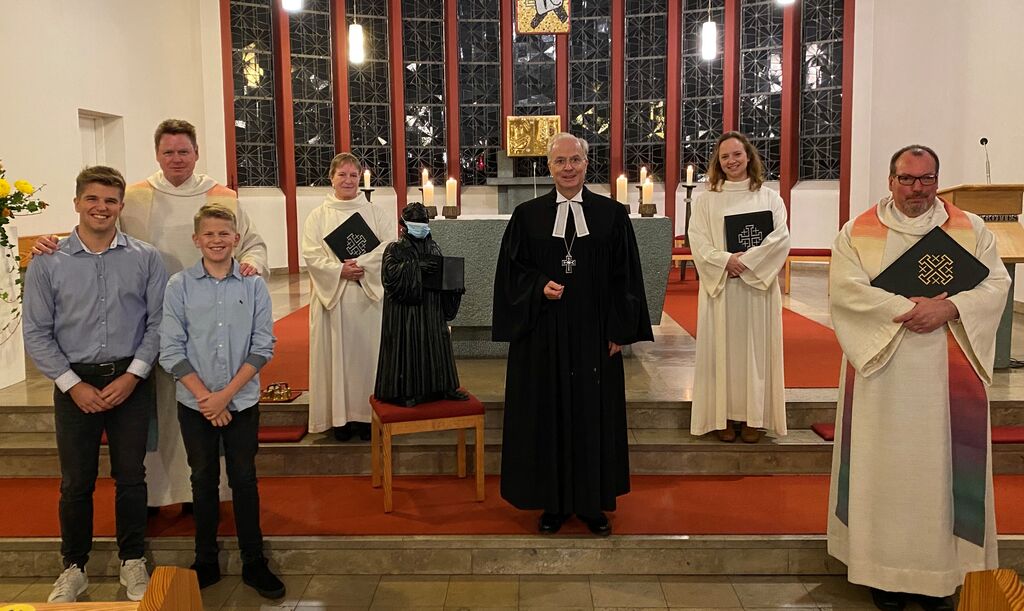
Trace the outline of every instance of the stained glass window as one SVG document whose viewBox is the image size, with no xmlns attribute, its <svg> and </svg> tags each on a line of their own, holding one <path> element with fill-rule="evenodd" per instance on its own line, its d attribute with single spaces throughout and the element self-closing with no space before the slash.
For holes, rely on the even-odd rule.
<svg viewBox="0 0 1024 611">
<path fill-rule="evenodd" d="M 779 180 L 779 170 L 781 127 L 783 10 L 773 0 L 746 0 L 741 6 L 739 130 L 747 135 L 758 150 L 764 164 L 768 180 Z"/>
<path fill-rule="evenodd" d="M 694 165 L 695 180 L 699 180 L 705 175 L 715 142 L 722 131 L 723 93 L 723 64 L 724 40 L 721 34 L 724 22 L 724 0 L 711 0 L 710 19 L 718 25 L 718 48 L 716 58 L 710 61 L 701 58 L 701 33 L 704 23 L 709 20 L 708 2 L 704 0 L 685 0 L 683 6 L 682 51 L 682 92 L 680 158 L 681 180 L 685 180 L 687 165 Z"/>
<path fill-rule="evenodd" d="M 330 181 L 327 175 L 331 161 L 335 153 L 333 108 L 331 24 L 329 0 L 306 1 L 304 10 L 289 15 L 289 25 L 295 144 L 296 182 L 298 186 L 330 185 Z"/>
<path fill-rule="evenodd" d="M 513 116 L 557 115 L 555 95 L 556 70 L 555 63 L 556 54 L 554 35 L 519 35 L 514 33 L 512 42 L 513 60 Z M 516 158 L 514 166 L 516 176 L 532 176 L 535 168 L 538 176 L 549 175 L 545 160 L 536 158 Z"/>
<path fill-rule="evenodd" d="M 639 168 L 645 165 L 656 180 L 664 179 L 665 161 L 665 118 L 667 31 L 667 5 L 664 1 L 650 0 L 626 0 L 625 35 L 624 160 L 630 181 L 638 180 Z"/>
<path fill-rule="evenodd" d="M 237 172 L 239 186 L 276 186 L 278 182 L 278 170 L 274 89 L 273 40 L 272 10 L 270 0 L 231 0 L 230 7 L 232 62 Z"/>
<path fill-rule="evenodd" d="M 402 0 L 403 44 L 403 65 L 404 69 L 407 179 L 409 185 L 420 184 L 422 170 L 426 168 L 436 184 L 446 179 L 445 92 L 444 3 L 437 0 Z"/>
<path fill-rule="evenodd" d="M 458 4 L 458 50 L 459 54 L 458 73 L 460 93 L 460 172 L 463 185 L 483 185 L 488 177 L 497 177 L 497 156 L 501 146 L 500 55 L 499 25 L 500 4 L 491 0 L 461 0 Z"/>
<path fill-rule="evenodd" d="M 838 179 L 840 170 L 840 150 L 843 55 L 843 0 L 804 0 L 802 7 L 803 16 L 802 37 L 802 73 L 800 137 L 800 179 Z"/>
<path fill-rule="evenodd" d="M 611 2 L 607 0 L 573 0 L 569 47 L 569 131 L 587 141 L 589 145 L 589 161 L 586 182 L 591 183 L 608 183 L 610 171 L 610 138 L 611 28 Z"/>
<path fill-rule="evenodd" d="M 346 15 L 347 25 L 355 22 L 363 26 L 366 61 L 359 65 L 348 63 L 351 151 L 371 170 L 373 187 L 390 186 L 392 181 L 390 98 L 389 87 L 388 16 L 386 0 L 359 0 Z"/>
</svg>

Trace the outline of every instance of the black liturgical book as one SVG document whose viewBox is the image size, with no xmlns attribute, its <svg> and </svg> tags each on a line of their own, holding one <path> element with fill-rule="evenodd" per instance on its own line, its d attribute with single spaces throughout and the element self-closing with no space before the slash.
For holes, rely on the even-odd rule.
<svg viewBox="0 0 1024 611">
<path fill-rule="evenodd" d="M 359 213 L 354 213 L 345 221 L 324 238 L 331 250 L 342 260 L 354 258 L 371 251 L 381 243 Z"/>
<path fill-rule="evenodd" d="M 870 282 L 872 286 L 906 297 L 933 297 L 944 292 L 950 296 L 974 288 L 988 276 L 989 269 L 945 232 L 941 227 L 935 227 Z"/>
<path fill-rule="evenodd" d="M 464 280 L 464 258 L 432 255 L 421 255 L 426 259 L 433 260 L 438 263 L 437 272 L 424 276 L 422 281 L 425 289 L 438 291 L 464 291 L 465 287 Z"/>
<path fill-rule="evenodd" d="M 761 244 L 765 238 L 773 231 L 774 227 L 773 215 L 771 211 L 758 211 L 749 213 L 730 215 L 724 217 L 726 243 L 728 252 L 733 253 L 743 252 Z"/>
</svg>

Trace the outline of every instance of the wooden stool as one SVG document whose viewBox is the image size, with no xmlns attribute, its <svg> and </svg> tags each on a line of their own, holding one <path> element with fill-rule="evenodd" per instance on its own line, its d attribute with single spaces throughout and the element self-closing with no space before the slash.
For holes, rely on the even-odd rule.
<svg viewBox="0 0 1024 611">
<path fill-rule="evenodd" d="M 458 429 L 457 463 L 458 477 L 465 478 L 467 473 L 466 460 L 466 429 L 475 428 L 475 457 L 476 501 L 484 501 L 484 405 L 472 394 L 467 401 L 443 400 L 426 403 L 408 408 L 382 402 L 371 396 L 370 401 L 373 410 L 371 432 L 372 487 L 380 487 L 383 479 L 385 512 L 390 513 L 393 508 L 392 481 L 392 439 L 394 435 Z"/>
</svg>

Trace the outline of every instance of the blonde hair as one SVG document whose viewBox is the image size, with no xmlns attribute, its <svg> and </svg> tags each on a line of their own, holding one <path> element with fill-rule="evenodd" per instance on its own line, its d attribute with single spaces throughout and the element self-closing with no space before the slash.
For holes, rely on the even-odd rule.
<svg viewBox="0 0 1024 611">
<path fill-rule="evenodd" d="M 361 170 L 363 166 L 360 160 L 353 154 L 349 152 L 344 152 L 336 155 L 332 160 L 329 171 L 328 179 L 332 181 L 337 168 L 346 163 L 351 163 L 357 168 Z"/>
<path fill-rule="evenodd" d="M 202 219 L 221 219 L 231 221 L 232 229 L 237 232 L 237 222 L 235 214 L 227 208 L 218 204 L 209 204 L 201 207 L 194 217 L 194 233 L 198 234 Z"/>
<path fill-rule="evenodd" d="M 758 191 L 765 181 L 765 172 L 763 164 L 757 150 L 745 135 L 737 131 L 729 131 L 724 133 L 718 138 L 711 157 L 708 163 L 707 174 L 708 190 L 713 191 L 721 191 L 726 176 L 719 159 L 720 149 L 723 142 L 730 139 L 736 139 L 742 144 L 748 158 L 747 172 L 750 182 L 749 191 Z"/>
</svg>

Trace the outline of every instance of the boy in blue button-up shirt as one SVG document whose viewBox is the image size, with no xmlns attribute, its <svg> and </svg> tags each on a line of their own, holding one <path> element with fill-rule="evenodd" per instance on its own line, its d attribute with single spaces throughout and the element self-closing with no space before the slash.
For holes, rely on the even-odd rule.
<svg viewBox="0 0 1024 611">
<path fill-rule="evenodd" d="M 160 329 L 160 365 L 177 379 L 178 418 L 190 468 L 194 504 L 196 557 L 192 568 L 197 572 L 200 588 L 220 581 L 217 536 L 219 520 L 219 451 L 222 441 L 228 480 L 232 490 L 235 522 L 243 566 L 243 581 L 268 598 L 281 598 L 285 592 L 284 584 L 267 568 L 259 519 L 259 499 L 255 467 L 259 413 L 259 371 L 273 355 L 272 310 L 268 290 L 261 276 L 243 276 L 232 254 L 240 239 L 234 214 L 224 206 L 206 205 L 195 215 L 193 241 L 203 256 L 197 264 L 173 275 L 165 291 L 163 320 Z"/>
</svg>

